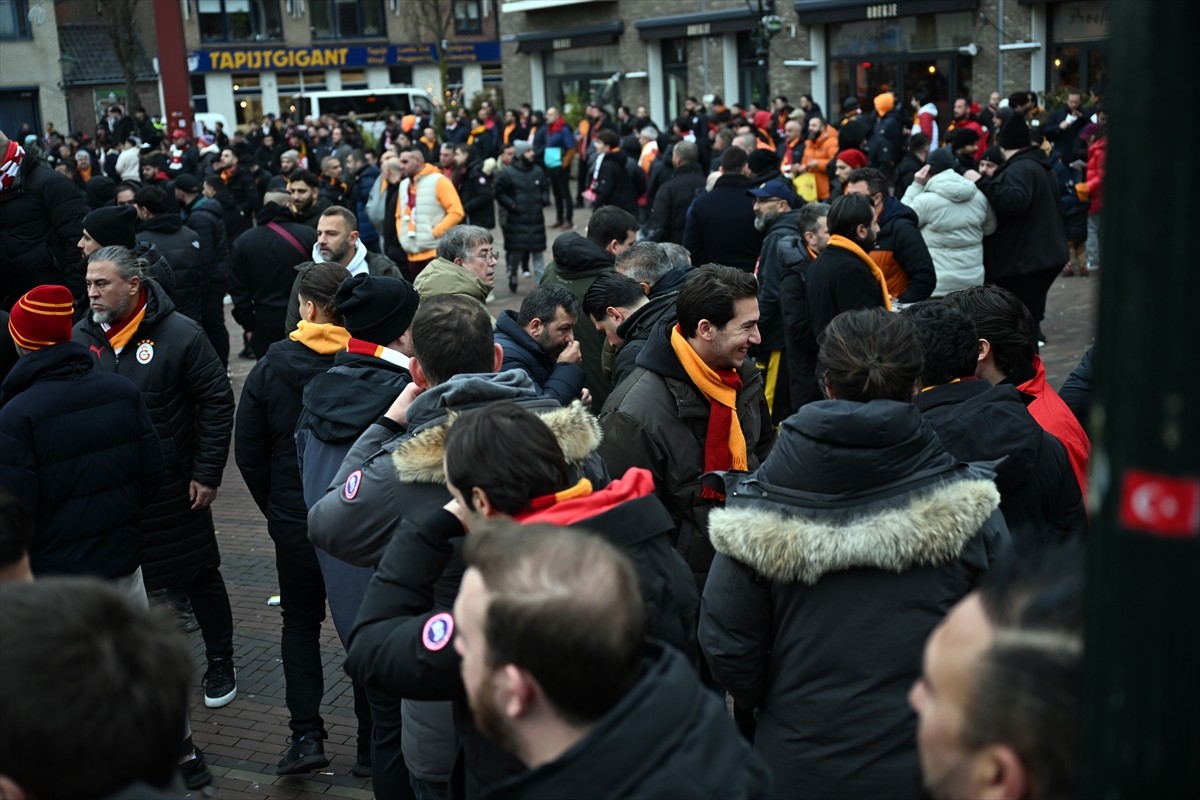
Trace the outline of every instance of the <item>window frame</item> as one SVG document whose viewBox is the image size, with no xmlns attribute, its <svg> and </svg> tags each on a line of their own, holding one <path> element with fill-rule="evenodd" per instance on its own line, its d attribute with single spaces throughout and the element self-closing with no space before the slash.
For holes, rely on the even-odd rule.
<svg viewBox="0 0 1200 800">
<path fill-rule="evenodd" d="M 313 22 L 313 18 L 318 0 L 309 0 L 309 16 L 311 37 L 314 42 L 341 39 L 387 39 L 387 11 L 382 0 L 325 0 L 329 9 L 330 34 L 321 34 Z M 345 32 L 340 29 L 338 14 L 334 13 L 336 4 L 349 4 L 352 1 L 356 9 L 357 31 L 350 33 Z M 365 20 L 364 9 L 368 4 L 373 4 L 377 7 L 380 29 L 378 33 L 361 33 Z"/>
<path fill-rule="evenodd" d="M 249 15 L 250 31 L 249 37 L 236 39 L 231 36 L 230 13 L 227 8 L 228 0 L 217 0 L 220 5 L 220 14 L 222 33 L 220 37 L 206 35 L 202 22 L 202 17 L 212 12 L 201 12 L 198 2 L 196 9 L 196 17 L 201 43 L 206 44 L 222 43 L 237 44 L 253 44 L 261 42 L 278 42 L 284 40 L 283 25 L 283 14 L 280 8 L 280 0 L 247 0 L 250 7 Z M 260 2 L 265 10 L 269 6 L 274 6 L 279 24 L 278 36 L 272 36 L 267 32 L 261 32 L 257 30 L 257 20 L 253 8 L 255 2 Z"/>
<path fill-rule="evenodd" d="M 482 0 L 452 0 L 452 14 L 454 21 L 454 29 L 455 35 L 479 35 L 483 33 L 483 11 Z M 460 23 L 460 19 L 457 12 L 460 7 L 465 8 L 472 5 L 477 12 L 473 26 L 469 27 Z M 463 19 L 470 24 L 470 17 L 469 13 Z"/>
<path fill-rule="evenodd" d="M 0 41 L 27 41 L 33 39 L 32 26 L 28 19 L 28 0 L 8 0 L 12 10 L 15 34 L 11 35 L 0 34 Z M 53 14 L 53 10 L 48 13 Z"/>
</svg>

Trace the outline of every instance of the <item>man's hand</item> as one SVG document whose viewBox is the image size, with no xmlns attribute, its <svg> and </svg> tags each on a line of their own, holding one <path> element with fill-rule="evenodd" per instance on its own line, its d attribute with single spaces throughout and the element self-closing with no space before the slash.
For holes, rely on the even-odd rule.
<svg viewBox="0 0 1200 800">
<path fill-rule="evenodd" d="M 557 363 L 570 363 L 581 364 L 582 360 L 582 356 L 579 342 L 574 340 L 558 355 Z"/>
<path fill-rule="evenodd" d="M 211 487 L 200 483 L 192 479 L 189 483 L 189 499 L 192 503 L 191 510 L 196 511 L 201 510 L 209 506 L 215 499 L 218 491 L 217 487 Z"/>
<path fill-rule="evenodd" d="M 931 165 L 926 164 L 915 173 L 913 182 L 924 187 L 930 176 L 931 170 Z"/>
<path fill-rule="evenodd" d="M 973 183 L 977 182 L 981 179 L 982 175 L 978 172 L 974 170 L 967 170 L 962 176 Z M 981 165 L 981 169 L 985 169 L 982 163 Z"/>
<path fill-rule="evenodd" d="M 579 398 L 583 405 L 590 407 L 592 400 L 592 396 L 590 392 L 587 388 L 581 390 Z"/>
<path fill-rule="evenodd" d="M 460 522 L 464 530 L 469 533 L 470 529 L 470 512 L 457 499 L 452 497 L 442 508 L 454 515 Z"/>
<path fill-rule="evenodd" d="M 415 383 L 410 382 L 393 402 L 386 412 L 384 416 L 402 426 L 407 428 L 407 413 L 413 402 L 424 390 Z"/>
</svg>

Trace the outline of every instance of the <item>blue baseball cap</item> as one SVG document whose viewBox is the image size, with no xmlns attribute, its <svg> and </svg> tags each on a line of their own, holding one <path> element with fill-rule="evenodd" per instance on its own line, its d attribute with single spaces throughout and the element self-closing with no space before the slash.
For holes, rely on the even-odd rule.
<svg viewBox="0 0 1200 800">
<path fill-rule="evenodd" d="M 768 181 L 756 189 L 747 190 L 747 195 L 760 198 L 773 198 L 786 200 L 792 208 L 799 207 L 798 199 L 790 182 L 779 177 Z"/>
</svg>

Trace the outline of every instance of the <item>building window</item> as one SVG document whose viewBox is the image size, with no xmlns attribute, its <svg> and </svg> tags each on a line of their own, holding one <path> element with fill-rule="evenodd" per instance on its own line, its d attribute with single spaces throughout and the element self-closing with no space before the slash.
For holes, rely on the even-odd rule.
<svg viewBox="0 0 1200 800">
<path fill-rule="evenodd" d="M 383 0 L 310 0 L 312 33 L 314 38 L 319 39 L 354 37 L 383 37 L 386 33 Z"/>
<path fill-rule="evenodd" d="M 453 10 L 455 30 L 455 34 L 478 34 L 482 32 L 482 5 L 481 0 L 453 0 Z"/>
<path fill-rule="evenodd" d="M 413 86 L 413 69 L 411 65 L 394 65 L 389 67 L 389 84 L 395 86 Z"/>
<path fill-rule="evenodd" d="M 279 0 L 198 0 L 198 11 L 201 42 L 248 42 L 278 40 L 282 38 L 282 25 Z"/>
<path fill-rule="evenodd" d="M 31 34 L 27 16 L 28 12 L 26 0 L 0 0 L 0 39 L 22 39 L 31 38 Z"/>
</svg>

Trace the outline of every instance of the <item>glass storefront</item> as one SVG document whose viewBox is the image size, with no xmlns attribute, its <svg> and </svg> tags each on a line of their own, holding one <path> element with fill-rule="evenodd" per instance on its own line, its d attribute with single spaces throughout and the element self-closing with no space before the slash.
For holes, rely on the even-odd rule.
<svg viewBox="0 0 1200 800">
<path fill-rule="evenodd" d="M 1054 6 L 1050 22 L 1051 26 L 1050 34 L 1054 43 L 1048 65 L 1050 72 L 1048 84 L 1053 89 L 1076 87 L 1087 91 L 1091 86 L 1107 84 L 1107 62 L 1109 27 L 1109 3 L 1096 0 L 1082 0 L 1077 2 L 1064 2 Z"/>
<path fill-rule="evenodd" d="M 618 45 L 596 45 L 546 51 L 544 55 L 544 71 L 546 87 L 546 102 L 548 106 L 557 106 L 569 114 L 575 108 L 581 109 L 588 102 L 601 96 L 604 103 L 613 108 L 620 102 L 615 83 L 610 83 L 610 78 L 620 70 L 619 49 Z"/>
<path fill-rule="evenodd" d="M 687 50 L 688 40 L 685 38 L 661 39 L 666 116 L 668 121 L 676 119 L 683 113 L 688 92 L 688 67 Z"/>
</svg>

